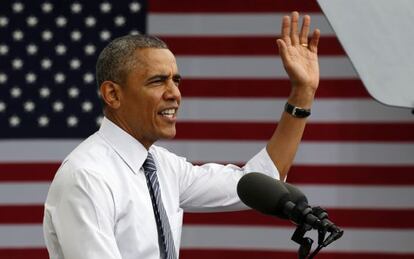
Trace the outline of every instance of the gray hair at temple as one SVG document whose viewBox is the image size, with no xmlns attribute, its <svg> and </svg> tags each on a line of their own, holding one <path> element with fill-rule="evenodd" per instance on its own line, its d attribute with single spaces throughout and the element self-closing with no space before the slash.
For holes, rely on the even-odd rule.
<svg viewBox="0 0 414 259">
<path fill-rule="evenodd" d="M 149 48 L 168 49 L 167 44 L 155 36 L 145 35 L 127 35 L 115 39 L 108 44 L 102 51 L 97 59 L 96 68 L 96 79 L 98 87 L 105 81 L 112 81 L 119 84 L 122 84 L 131 70 L 134 69 L 139 61 L 134 53 L 138 49 Z"/>
</svg>

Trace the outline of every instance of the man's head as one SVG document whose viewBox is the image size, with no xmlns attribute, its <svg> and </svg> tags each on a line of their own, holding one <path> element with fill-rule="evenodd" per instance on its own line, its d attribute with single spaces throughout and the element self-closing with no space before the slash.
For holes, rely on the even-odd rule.
<svg viewBox="0 0 414 259">
<path fill-rule="evenodd" d="M 96 78 L 105 107 L 104 112 L 107 117 L 139 141 L 147 148 L 159 139 L 175 137 L 176 132 L 175 127 L 177 110 L 181 101 L 181 97 L 178 85 L 181 78 L 179 74 L 175 58 L 165 43 L 155 37 L 143 35 L 130 35 L 113 40 L 99 55 L 96 67 Z"/>
</svg>

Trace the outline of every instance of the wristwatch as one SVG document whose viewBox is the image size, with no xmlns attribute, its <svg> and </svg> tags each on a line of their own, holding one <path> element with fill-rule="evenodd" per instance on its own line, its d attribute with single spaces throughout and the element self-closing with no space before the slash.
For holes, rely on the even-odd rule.
<svg viewBox="0 0 414 259">
<path fill-rule="evenodd" d="M 308 117 L 311 113 L 311 111 L 310 109 L 306 109 L 299 107 L 293 105 L 287 102 L 286 101 L 285 107 L 285 111 L 294 117 L 299 118 L 304 118 Z"/>
</svg>

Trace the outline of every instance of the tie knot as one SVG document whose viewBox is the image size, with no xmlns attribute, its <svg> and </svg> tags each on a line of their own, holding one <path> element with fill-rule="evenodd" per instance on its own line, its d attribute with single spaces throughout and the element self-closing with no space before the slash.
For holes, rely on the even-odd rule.
<svg viewBox="0 0 414 259">
<path fill-rule="evenodd" d="M 156 166 L 154 160 L 154 159 L 151 153 L 148 153 L 147 159 L 145 161 L 143 165 L 144 171 L 148 172 L 152 172 L 156 171 Z"/>
</svg>

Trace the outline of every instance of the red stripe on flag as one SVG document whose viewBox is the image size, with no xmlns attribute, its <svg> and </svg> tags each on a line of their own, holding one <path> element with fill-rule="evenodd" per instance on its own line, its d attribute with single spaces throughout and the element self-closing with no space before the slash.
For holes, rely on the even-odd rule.
<svg viewBox="0 0 414 259">
<path fill-rule="evenodd" d="M 180 85 L 181 94 L 185 97 L 215 97 L 236 98 L 240 97 L 247 98 L 255 98 L 262 97 L 266 98 L 283 97 L 288 97 L 291 90 L 290 80 L 264 79 L 187 79 L 184 79 Z M 338 79 L 334 80 L 322 79 L 320 83 L 316 94 L 316 98 L 371 98 L 360 79 Z"/>
<path fill-rule="evenodd" d="M 328 208 L 329 219 L 337 225 L 341 227 L 356 228 L 378 228 L 395 229 L 414 228 L 414 223 L 412 219 L 414 216 L 414 209 L 399 210 L 375 209 L 342 209 Z M 295 226 L 290 221 L 281 219 L 274 217 L 265 215 L 255 211 L 250 210 L 248 211 L 213 213 L 186 213 L 184 217 L 184 224 L 201 225 L 234 225 L 257 226 Z"/>
<path fill-rule="evenodd" d="M 11 259 L 29 259 L 27 258 L 34 259 L 48 259 L 49 257 L 48 253 L 46 249 L 47 248 L 35 248 L 26 247 L 22 248 L 1 248 L 0 251 L 0 258 Z"/>
<path fill-rule="evenodd" d="M 235 250 L 203 249 L 181 249 L 180 254 L 180 259 L 188 259 L 192 258 L 203 259 L 254 259 L 258 258 L 263 259 L 272 259 L 276 258 L 291 259 L 297 259 L 298 257 L 297 252 L 272 251 L 264 251 L 258 250 L 254 251 L 250 250 Z M 348 253 L 340 252 L 325 252 L 323 249 L 315 258 L 322 259 L 350 259 L 348 258 L 357 259 L 410 259 L 414 258 L 414 254 L 376 253 L 366 253 L 346 252 Z"/>
<path fill-rule="evenodd" d="M 315 184 L 319 185 L 323 184 L 346 185 L 385 185 L 389 186 L 402 185 L 414 185 L 414 166 L 366 166 L 360 165 L 356 166 L 315 166 L 307 165 L 305 166 L 294 166 L 290 169 L 287 181 L 291 183 L 300 184 Z"/>
<path fill-rule="evenodd" d="M 0 163 L 0 182 L 6 182 L 10 181 L 15 182 L 50 181 L 52 180 L 56 172 L 60 165 L 60 163 Z"/>
<path fill-rule="evenodd" d="M 414 185 L 414 166 L 356 166 L 322 166 L 304 165 L 300 166 L 296 165 L 290 169 L 288 180 L 289 182 L 297 184 L 312 184 L 359 185 Z M 37 164 L 0 164 L 0 182 L 48 182 L 52 180 L 59 165 L 58 163 L 44 164 Z M 43 170 L 31 175 L 30 166 L 34 168 L 41 167 Z M 194 164 L 201 164 L 199 161 Z"/>
<path fill-rule="evenodd" d="M 0 206 L 0 211 L 3 213 L 0 213 L 0 224 L 27 224 L 42 223 L 43 219 L 44 210 L 44 206 L 34 205 L 10 205 L 6 206 Z"/>
<path fill-rule="evenodd" d="M 281 258 L 288 259 L 297 259 L 297 252 L 272 251 L 250 250 L 231 250 L 229 249 L 223 250 L 213 249 L 180 249 L 180 259 L 212 259 L 210 258 L 219 259 L 250 259 L 254 258 L 267 259 Z M 414 258 L 414 254 L 404 254 L 396 253 L 398 254 L 391 253 L 387 254 L 383 253 L 362 253 L 326 252 L 323 250 L 317 254 L 317 258 L 326 259 L 346 259 L 350 258 L 357 259 L 409 259 Z M 4 248 L 0 250 L 0 258 L 17 259 L 48 259 L 48 251 L 44 248 L 32 248 L 12 249 Z"/>
<path fill-rule="evenodd" d="M 268 0 L 231 0 L 221 1 L 218 3 L 215 1 L 198 1 L 195 4 L 193 0 L 177 0 L 173 1 L 157 0 L 152 0 L 148 2 L 149 13 L 168 13 L 172 12 L 179 13 L 243 13 L 253 13 L 288 12 L 294 11 L 294 10 L 302 12 L 321 12 L 320 8 L 315 0 L 305 0 L 307 1 L 299 0 L 282 1 Z"/>
<path fill-rule="evenodd" d="M 200 56 L 207 55 L 243 55 L 245 56 L 254 55 L 258 56 L 263 55 L 270 55 L 275 57 L 279 54 L 277 49 L 276 40 L 279 36 L 270 36 L 262 37 L 258 36 L 246 37 L 239 36 L 229 37 L 192 36 L 188 37 L 160 36 L 160 38 L 166 42 L 174 54 L 182 56 L 189 55 L 196 55 Z M 321 37 L 318 49 L 319 56 L 328 55 L 346 55 L 341 45 L 336 37 Z"/>
<path fill-rule="evenodd" d="M 356 123 L 308 123 L 302 139 L 306 141 L 399 141 L 414 141 L 414 123 L 372 123 L 368 124 Z M 179 122 L 177 125 L 177 134 L 175 139 L 180 140 L 196 139 L 199 140 L 241 140 L 245 141 L 252 140 L 268 140 L 271 136 L 276 127 L 276 123 L 261 123 L 233 122 L 229 123 L 225 122 Z"/>
<path fill-rule="evenodd" d="M 327 208 L 329 218 L 339 226 L 343 227 L 360 228 L 380 228 L 393 229 L 414 228 L 414 222 L 411 220 L 414 216 L 414 209 L 388 209 L 345 209 Z M 251 210 L 247 211 L 212 213 L 185 213 L 184 220 L 184 224 L 191 225 L 231 225 L 266 226 L 295 226 L 289 221 L 265 215 Z M 0 206 L 1 213 L 0 216 L 0 224 L 34 224 L 41 223 L 43 219 L 43 206 Z"/>
</svg>

